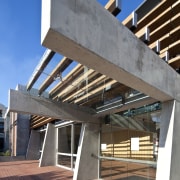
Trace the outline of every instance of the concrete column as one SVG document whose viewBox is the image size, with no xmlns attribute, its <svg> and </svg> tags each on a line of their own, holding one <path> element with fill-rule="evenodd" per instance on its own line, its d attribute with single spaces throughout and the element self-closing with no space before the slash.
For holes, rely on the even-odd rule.
<svg viewBox="0 0 180 180">
<path fill-rule="evenodd" d="M 99 152 L 99 126 L 96 124 L 84 123 L 82 126 L 80 138 L 77 155 L 76 163 L 74 173 L 73 180 L 77 180 L 94 179 L 98 179 L 99 173 L 99 168 L 98 170 L 99 165 L 99 161 L 97 157 Z"/>
<path fill-rule="evenodd" d="M 17 147 L 16 153 L 17 157 L 18 155 L 22 155 L 25 156 L 27 152 L 27 149 L 29 140 L 30 132 L 29 128 L 30 124 L 30 115 L 21 114 L 17 114 L 17 123 L 16 121 L 17 125 L 17 144 L 16 149 Z"/>
<path fill-rule="evenodd" d="M 179 165 L 180 163 L 180 102 L 176 101 L 175 104 L 174 122 L 173 133 L 172 151 L 171 165 L 170 174 L 170 180 L 175 180 L 179 179 L 180 175 Z"/>
<path fill-rule="evenodd" d="M 56 129 L 53 124 L 49 123 L 47 126 L 47 128 L 44 141 L 42 149 L 42 153 L 41 155 L 40 162 L 39 166 L 41 167 L 44 166 L 55 165 L 56 163 L 56 141 L 57 137 L 56 133 Z"/>
<path fill-rule="evenodd" d="M 179 179 L 180 175 L 179 166 L 180 158 L 179 154 L 180 150 L 179 140 L 180 136 L 180 130 L 179 132 L 180 125 L 179 118 L 178 120 L 178 115 L 180 115 L 180 103 L 175 102 L 177 101 L 172 101 L 174 100 L 163 103 L 160 127 L 160 135 L 159 150 L 158 157 L 157 170 L 156 179 L 159 180 L 175 180 Z"/>
<path fill-rule="evenodd" d="M 39 159 L 40 151 L 39 153 L 40 147 L 40 133 L 34 130 L 31 130 L 31 133 L 28 146 L 27 150 L 26 159 L 31 160 L 35 160 Z"/>
</svg>

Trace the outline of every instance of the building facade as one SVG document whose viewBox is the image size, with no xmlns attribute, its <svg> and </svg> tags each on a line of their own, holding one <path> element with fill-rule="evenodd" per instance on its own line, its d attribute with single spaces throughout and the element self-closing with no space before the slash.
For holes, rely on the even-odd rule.
<svg viewBox="0 0 180 180">
<path fill-rule="evenodd" d="M 29 114 L 30 131 L 26 154 L 26 159 L 40 159 L 39 166 L 56 165 L 74 171 L 73 180 L 104 179 L 178 179 L 179 175 L 178 166 L 180 157 L 177 153 L 180 149 L 178 142 L 179 135 L 180 93 L 180 77 L 179 73 L 180 65 L 179 46 L 179 0 L 145 1 L 123 21 L 119 23 L 118 14 L 121 10 L 121 0 L 109 0 L 104 8 L 98 2 L 90 0 L 82 1 L 65 0 L 61 1 L 43 0 L 42 5 L 42 30 L 41 35 L 42 45 L 48 48 L 36 68 L 26 87 L 21 86 L 16 90 L 10 90 L 10 113 L 23 114 Z M 32 89 L 51 60 L 60 54 L 65 56 L 58 61 L 55 67 L 36 91 Z M 18 141 L 17 128 L 12 138 Z M 44 91 L 48 91 L 48 95 L 43 95 Z M 13 142 L 14 149 L 18 149 Z"/>
</svg>

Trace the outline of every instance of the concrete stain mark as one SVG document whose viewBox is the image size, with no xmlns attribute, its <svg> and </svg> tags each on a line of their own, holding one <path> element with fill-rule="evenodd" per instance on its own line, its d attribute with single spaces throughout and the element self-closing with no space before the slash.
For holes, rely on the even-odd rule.
<svg viewBox="0 0 180 180">
<path fill-rule="evenodd" d="M 142 72 L 143 68 L 143 58 L 146 58 L 144 57 L 145 51 L 145 47 L 143 46 L 146 46 L 142 43 L 139 43 L 139 46 L 137 46 L 137 49 L 139 53 L 138 58 L 136 62 L 136 66 L 138 70 Z"/>
</svg>

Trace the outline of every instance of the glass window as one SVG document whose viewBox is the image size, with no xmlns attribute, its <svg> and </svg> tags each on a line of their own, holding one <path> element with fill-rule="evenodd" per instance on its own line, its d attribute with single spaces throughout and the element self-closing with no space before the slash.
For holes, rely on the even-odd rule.
<svg viewBox="0 0 180 180">
<path fill-rule="evenodd" d="M 131 115 L 123 115 L 126 113 L 118 114 L 113 114 L 109 116 L 110 121 L 109 125 L 105 124 L 102 126 L 101 137 L 101 178 L 106 179 L 119 179 L 123 178 L 138 179 L 152 179 L 152 180 L 156 178 L 156 163 L 158 152 L 159 126 L 159 112 L 153 112 L 153 116 L 158 117 L 155 121 L 152 117 L 152 112 L 144 112 L 143 110 L 141 114 L 138 110 L 137 114 L 133 109 L 133 114 L 131 110 Z"/>
<path fill-rule="evenodd" d="M 58 129 L 58 152 L 65 153 L 71 153 L 71 124 L 70 126 L 66 126 Z"/>
</svg>

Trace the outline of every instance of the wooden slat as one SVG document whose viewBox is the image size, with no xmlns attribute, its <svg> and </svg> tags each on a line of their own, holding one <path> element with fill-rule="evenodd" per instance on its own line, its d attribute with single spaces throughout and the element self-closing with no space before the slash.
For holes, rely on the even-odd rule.
<svg viewBox="0 0 180 180">
<path fill-rule="evenodd" d="M 31 125 L 37 124 L 38 122 L 42 122 L 48 118 L 46 117 L 40 117 L 35 121 L 31 122 Z"/>
<path fill-rule="evenodd" d="M 167 21 L 172 18 L 177 14 L 179 13 L 180 9 L 180 2 L 179 4 L 180 0 L 177 4 L 176 2 L 175 5 L 171 7 L 170 7 L 161 14 L 155 19 L 148 24 L 148 28 L 149 27 L 151 32 L 153 32 L 157 28 L 163 24 Z"/>
<path fill-rule="evenodd" d="M 63 79 L 61 83 L 60 81 L 52 90 L 51 89 L 49 93 L 51 96 L 55 96 L 55 95 L 63 86 L 64 88 L 66 84 L 66 87 L 70 81 L 71 81 L 79 75 L 83 70 L 83 68 L 84 66 L 80 64 L 78 64 L 75 68 L 68 73 Z"/>
<path fill-rule="evenodd" d="M 54 121 L 52 120 L 56 120 L 52 118 L 48 118 L 42 122 L 37 123 L 31 126 L 32 130 L 34 128 L 40 127 L 48 123 Z"/>
<path fill-rule="evenodd" d="M 168 64 L 174 68 L 174 69 L 179 68 L 180 68 L 180 55 L 177 56 L 173 58 L 168 61 Z"/>
<path fill-rule="evenodd" d="M 63 57 L 63 58 L 58 64 L 56 67 L 46 79 L 40 87 L 39 90 L 39 94 L 42 94 L 43 91 L 47 89 L 49 85 L 53 83 L 54 79 L 58 74 L 63 72 L 73 61 L 70 59 L 66 57 Z"/>
<path fill-rule="evenodd" d="M 74 87 L 75 87 L 81 82 L 86 79 L 84 78 L 87 76 L 88 76 L 94 72 L 96 72 L 94 70 L 90 69 L 88 71 L 83 74 L 70 84 L 69 85 L 66 89 L 63 90 L 56 96 L 61 97 L 61 95 L 65 94 L 69 91 Z"/>
<path fill-rule="evenodd" d="M 105 6 L 106 11 L 107 10 L 115 16 L 117 16 L 121 10 L 119 9 L 121 8 L 116 7 L 116 0 L 109 0 Z"/>
<path fill-rule="evenodd" d="M 103 90 L 105 87 L 115 84 L 117 81 L 115 80 L 110 80 L 109 82 L 104 84 L 97 88 L 92 91 L 89 92 L 83 96 L 74 101 L 74 103 L 77 103 L 82 100 L 87 98 L 92 95 L 98 92 Z"/>
<path fill-rule="evenodd" d="M 169 53 L 169 55 L 170 59 L 174 57 L 179 54 L 180 50 L 180 40 L 177 41 L 171 44 L 160 52 L 160 57 L 162 58 L 166 55 L 164 55 L 167 50 Z"/>
<path fill-rule="evenodd" d="M 167 1 L 163 1 L 160 3 L 148 13 L 138 22 L 137 29 L 136 28 L 135 33 L 139 31 L 141 29 L 147 26 L 147 24 L 157 17 L 163 12 L 171 6 L 176 2 L 178 1 L 176 0 L 165 0 Z"/>
<path fill-rule="evenodd" d="M 85 86 L 79 90 L 69 96 L 65 99 L 64 98 L 63 102 L 68 100 L 72 98 L 73 97 L 74 97 L 79 94 L 86 90 L 88 88 L 94 86 L 94 85 L 99 83 L 99 82 L 104 80 L 106 77 L 105 75 L 101 75 L 100 77 L 90 83 L 86 86 Z"/>
<path fill-rule="evenodd" d="M 180 27 L 178 27 L 172 30 L 168 33 L 159 39 L 160 43 L 160 49 L 162 50 L 168 46 L 170 46 L 168 45 L 173 43 L 171 42 L 173 42 L 179 38 L 180 31 Z M 152 49 L 154 49 L 156 45 L 156 44 L 154 41 L 153 43 L 148 46 Z"/>
<path fill-rule="evenodd" d="M 150 42 L 149 42 L 150 44 L 154 42 L 162 37 L 168 33 L 173 29 L 177 27 L 179 27 L 180 21 L 180 14 L 178 14 L 170 20 L 168 21 L 160 27 L 154 31 L 155 32 L 150 33 Z"/>
<path fill-rule="evenodd" d="M 105 97 L 105 101 L 111 99 L 115 98 L 115 97 L 124 95 L 124 93 L 130 91 L 128 90 L 132 89 L 124 85 L 119 83 L 115 83 L 114 85 L 113 83 L 112 89 L 109 91 L 105 92 L 104 99 Z M 97 103 L 101 102 L 103 99 L 102 95 L 99 94 L 102 92 L 97 92 L 99 93 L 92 95 L 94 96 L 88 97 L 88 101 L 79 102 L 81 103 L 79 105 L 89 106 L 93 106 L 98 104 Z"/>
<path fill-rule="evenodd" d="M 139 25 L 138 28 L 137 26 L 138 30 L 139 31 L 135 30 L 136 31 L 135 33 L 137 37 L 140 37 L 142 34 L 143 29 L 147 26 L 148 26 L 151 32 L 152 32 L 162 25 L 162 24 L 166 23 L 169 19 L 173 18 L 179 11 L 180 7 L 180 3 L 175 3 L 173 6 L 166 9 L 155 18 L 148 22 L 143 28 L 139 29 Z"/>
</svg>

